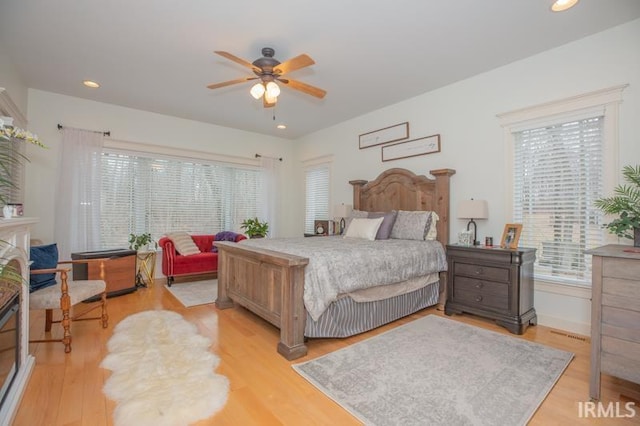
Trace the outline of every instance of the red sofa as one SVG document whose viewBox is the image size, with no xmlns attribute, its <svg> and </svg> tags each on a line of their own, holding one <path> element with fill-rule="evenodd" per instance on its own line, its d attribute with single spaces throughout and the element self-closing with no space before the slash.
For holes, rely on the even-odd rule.
<svg viewBox="0 0 640 426">
<path fill-rule="evenodd" d="M 162 272 L 167 278 L 167 285 L 171 286 L 176 276 L 191 275 L 217 272 L 218 266 L 218 253 L 213 251 L 213 243 L 215 240 L 215 235 L 191 235 L 191 237 L 200 250 L 200 253 L 186 256 L 178 254 L 172 241 L 167 237 L 163 237 L 159 240 L 159 244 L 162 249 Z M 238 234 L 235 239 L 236 242 L 246 239 L 246 235 Z"/>
</svg>

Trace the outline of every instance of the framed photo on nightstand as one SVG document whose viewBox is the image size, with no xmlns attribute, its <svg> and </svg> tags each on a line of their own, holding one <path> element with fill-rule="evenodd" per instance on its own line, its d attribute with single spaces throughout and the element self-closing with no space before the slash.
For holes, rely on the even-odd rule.
<svg viewBox="0 0 640 426">
<path fill-rule="evenodd" d="M 522 224 L 506 224 L 504 228 L 503 234 L 501 239 L 500 248 L 514 249 L 518 247 L 518 243 L 522 230 Z"/>
</svg>

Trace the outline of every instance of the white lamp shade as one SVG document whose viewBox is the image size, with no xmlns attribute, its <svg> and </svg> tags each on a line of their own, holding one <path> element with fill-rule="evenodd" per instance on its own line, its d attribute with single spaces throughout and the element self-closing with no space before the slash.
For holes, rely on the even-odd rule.
<svg viewBox="0 0 640 426">
<path fill-rule="evenodd" d="M 351 213 L 353 209 L 353 205 L 347 204 L 342 203 L 342 204 L 335 205 L 333 211 L 333 217 L 338 217 L 343 218 L 348 217 Z"/>
<path fill-rule="evenodd" d="M 257 83 L 251 88 L 250 93 L 255 99 L 260 99 L 263 95 L 265 92 L 265 88 L 263 84 L 261 83 Z"/>
<path fill-rule="evenodd" d="M 488 219 L 488 206 L 487 201 L 483 200 L 472 200 L 465 200 L 461 201 L 458 205 L 458 218 L 465 219 Z"/>
</svg>

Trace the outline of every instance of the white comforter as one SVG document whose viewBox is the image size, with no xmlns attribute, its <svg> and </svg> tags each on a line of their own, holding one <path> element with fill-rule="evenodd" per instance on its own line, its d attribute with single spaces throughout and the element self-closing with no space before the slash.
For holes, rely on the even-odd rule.
<svg viewBox="0 0 640 426">
<path fill-rule="evenodd" d="M 244 240 L 238 243 L 305 257 L 309 259 L 305 272 L 304 304 L 311 317 L 316 321 L 331 303 L 337 299 L 338 295 L 369 287 L 394 283 L 435 272 L 446 271 L 447 267 L 445 252 L 441 244 L 436 241 L 422 241 L 391 239 L 371 241 L 360 239 L 333 236 L 327 237 L 268 239 L 254 239 Z"/>
</svg>

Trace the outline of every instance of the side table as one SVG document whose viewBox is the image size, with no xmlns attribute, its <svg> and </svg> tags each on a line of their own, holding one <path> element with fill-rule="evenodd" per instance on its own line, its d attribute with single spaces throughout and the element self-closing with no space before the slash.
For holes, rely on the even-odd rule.
<svg viewBox="0 0 640 426">
<path fill-rule="evenodd" d="M 137 266 L 136 283 L 136 287 L 146 287 L 152 284 L 154 280 L 155 273 L 156 255 L 156 251 L 137 251 Z"/>
<path fill-rule="evenodd" d="M 537 317 L 534 306 L 533 265 L 536 250 L 532 248 L 507 249 L 478 246 L 446 245 L 448 261 L 446 315 L 459 314 L 465 312 L 491 318 L 514 334 L 523 334 L 528 326 L 537 324 Z"/>
</svg>

